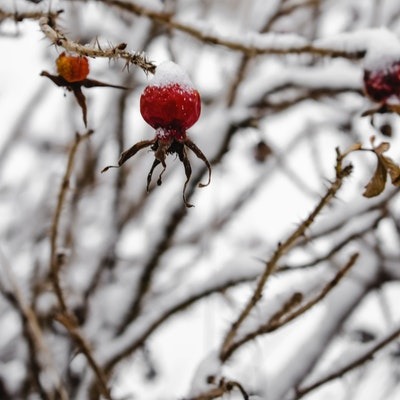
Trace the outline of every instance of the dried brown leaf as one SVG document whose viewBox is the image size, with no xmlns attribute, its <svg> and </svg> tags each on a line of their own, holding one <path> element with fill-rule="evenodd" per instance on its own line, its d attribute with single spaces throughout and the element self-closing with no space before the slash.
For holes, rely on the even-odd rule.
<svg viewBox="0 0 400 400">
<path fill-rule="evenodd" d="M 382 162 L 382 157 L 378 157 L 377 166 L 373 176 L 369 182 L 365 187 L 365 192 L 364 190 L 363 196 L 369 198 L 377 196 L 382 193 L 385 187 L 387 178 L 387 170 L 385 166 L 384 162 Z"/>
<path fill-rule="evenodd" d="M 381 163 L 384 164 L 384 165 L 390 176 L 392 184 L 396 186 L 400 186 L 400 166 L 395 163 L 391 158 L 385 156 L 381 156 Z"/>
</svg>

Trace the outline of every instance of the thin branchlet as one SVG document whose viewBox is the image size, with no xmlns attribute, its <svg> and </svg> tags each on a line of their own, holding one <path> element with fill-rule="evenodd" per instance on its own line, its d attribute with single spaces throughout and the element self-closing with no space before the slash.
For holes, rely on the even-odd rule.
<svg viewBox="0 0 400 400">
<path fill-rule="evenodd" d="M 52 221 L 50 237 L 50 263 L 51 279 L 58 302 L 60 311 L 55 317 L 66 329 L 71 337 L 78 346 L 79 350 L 85 355 L 97 379 L 100 390 L 107 400 L 111 400 L 111 395 L 107 386 L 107 380 L 105 374 L 94 358 L 92 351 L 87 341 L 79 329 L 76 317 L 69 308 L 61 286 L 60 271 L 60 258 L 58 255 L 58 243 L 59 229 L 61 214 L 69 187 L 70 180 L 74 167 L 76 154 L 80 144 L 94 132 L 90 130 L 83 135 L 76 133 L 74 141 L 69 152 L 66 169 L 61 183 L 58 196 L 55 210 Z"/>
</svg>

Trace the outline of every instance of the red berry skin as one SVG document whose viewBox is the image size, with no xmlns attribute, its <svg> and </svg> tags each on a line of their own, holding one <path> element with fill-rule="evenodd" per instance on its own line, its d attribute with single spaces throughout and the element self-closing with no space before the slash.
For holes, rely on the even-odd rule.
<svg viewBox="0 0 400 400">
<path fill-rule="evenodd" d="M 201 110 L 201 102 L 199 93 L 195 89 L 188 87 L 184 87 L 177 83 L 173 83 L 165 86 L 158 86 L 150 85 L 146 87 L 140 98 L 140 107 L 141 115 L 148 124 L 157 130 L 162 130 L 161 139 L 167 139 L 170 137 L 180 140 L 184 140 L 186 136 L 186 130 L 190 128 L 199 118 Z"/>
<path fill-rule="evenodd" d="M 381 103 L 386 101 L 389 97 L 394 96 L 399 97 L 400 93 L 400 62 L 396 62 L 391 65 L 387 68 L 379 70 L 375 70 L 371 71 L 365 70 L 363 79 L 364 81 L 364 88 L 366 93 L 373 101 Z"/>
</svg>

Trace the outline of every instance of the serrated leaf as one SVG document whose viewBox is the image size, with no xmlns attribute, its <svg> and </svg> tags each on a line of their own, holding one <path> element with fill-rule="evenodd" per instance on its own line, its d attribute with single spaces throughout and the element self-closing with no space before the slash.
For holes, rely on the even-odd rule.
<svg viewBox="0 0 400 400">
<path fill-rule="evenodd" d="M 364 190 L 363 196 L 369 198 L 377 196 L 382 193 L 385 187 L 387 178 L 387 169 L 379 156 L 378 158 L 377 166 L 373 176 L 369 182 L 365 187 L 365 192 Z"/>
</svg>

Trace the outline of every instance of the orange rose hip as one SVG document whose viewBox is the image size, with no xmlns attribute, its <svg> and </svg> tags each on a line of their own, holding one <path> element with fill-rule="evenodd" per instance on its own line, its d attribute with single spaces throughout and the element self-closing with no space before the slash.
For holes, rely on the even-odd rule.
<svg viewBox="0 0 400 400">
<path fill-rule="evenodd" d="M 89 71 L 89 65 L 87 57 L 81 56 L 70 56 L 64 52 L 59 55 L 56 61 L 57 70 L 60 76 L 67 81 L 72 83 L 81 81 L 87 78 Z"/>
</svg>

